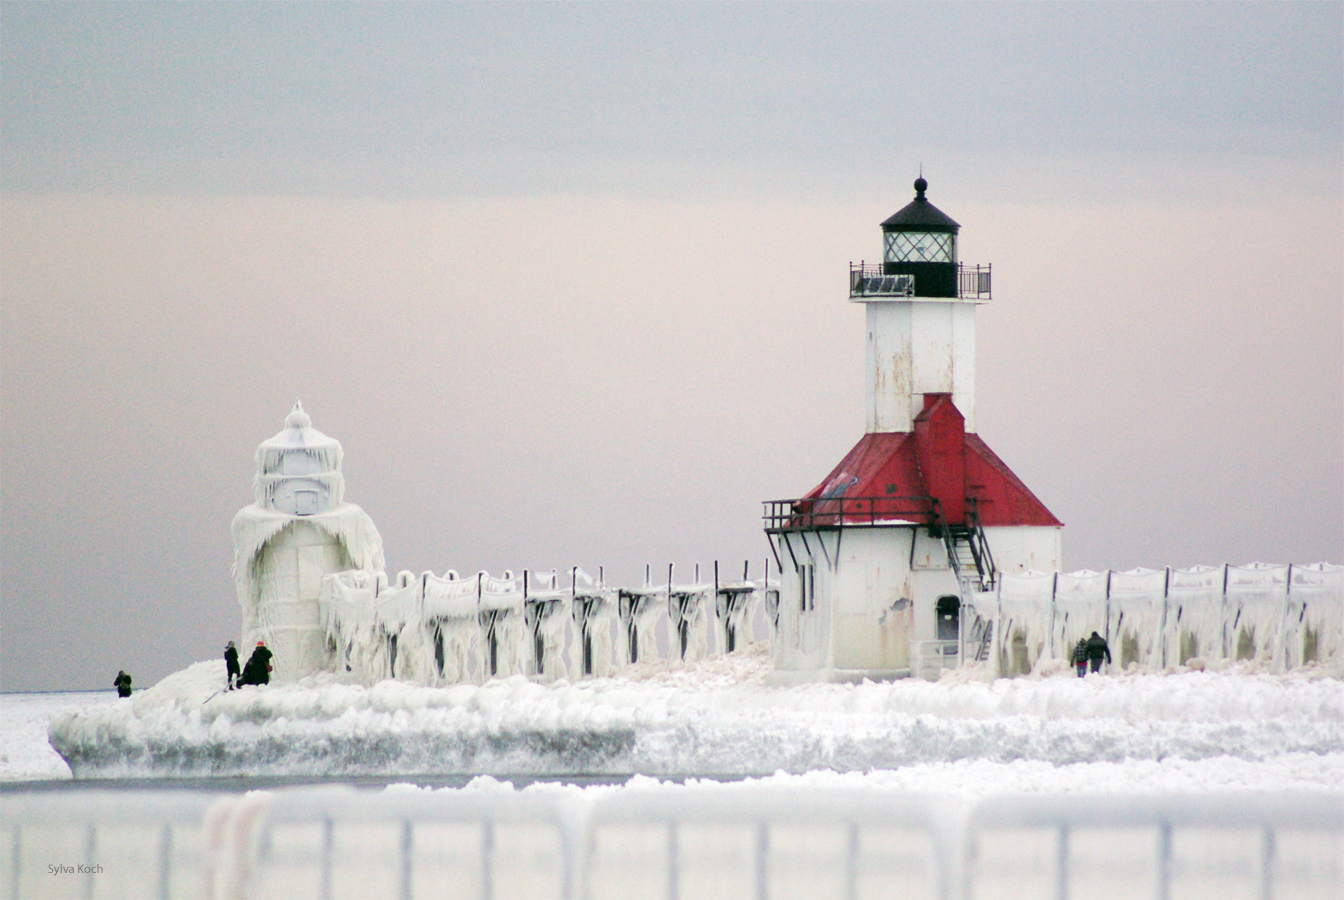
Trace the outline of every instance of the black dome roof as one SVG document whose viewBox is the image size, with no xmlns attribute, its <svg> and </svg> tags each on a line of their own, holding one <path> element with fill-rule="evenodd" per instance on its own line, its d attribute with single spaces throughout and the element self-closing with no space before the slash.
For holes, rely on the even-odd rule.
<svg viewBox="0 0 1344 900">
<path fill-rule="evenodd" d="M 883 231 L 930 231 L 958 233 L 960 225 L 925 199 L 927 183 L 921 176 L 915 181 L 916 197 L 912 202 L 881 223 Z"/>
</svg>

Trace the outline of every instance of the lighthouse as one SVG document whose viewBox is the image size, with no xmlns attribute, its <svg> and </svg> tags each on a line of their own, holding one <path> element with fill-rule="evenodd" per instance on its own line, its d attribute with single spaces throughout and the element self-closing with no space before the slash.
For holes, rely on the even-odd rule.
<svg viewBox="0 0 1344 900">
<path fill-rule="evenodd" d="M 371 518 L 359 507 L 344 501 L 343 451 L 340 442 L 316 430 L 298 401 L 284 421 L 284 429 L 258 446 L 255 455 L 254 502 L 237 512 L 231 527 L 235 547 L 234 579 L 243 615 L 242 646 L 246 651 L 262 640 L 273 653 L 273 682 L 285 683 L 334 666 L 319 608 L 319 594 L 324 576 L 356 568 L 376 575 L 385 568 L 381 538 Z"/>
<path fill-rule="evenodd" d="M 932 673 L 978 656 L 989 637 L 983 629 L 968 636 L 965 606 L 973 593 L 991 590 L 1004 572 L 1060 570 L 1062 524 L 975 432 L 976 307 L 991 301 L 991 268 L 961 264 L 958 255 L 959 224 L 927 200 L 928 183 L 920 176 L 913 201 L 882 222 L 881 264 L 850 264 L 849 300 L 865 307 L 865 434 L 839 464 L 805 496 L 765 503 L 765 529 L 782 574 L 774 650 L 776 681 L 885 679 Z"/>
</svg>

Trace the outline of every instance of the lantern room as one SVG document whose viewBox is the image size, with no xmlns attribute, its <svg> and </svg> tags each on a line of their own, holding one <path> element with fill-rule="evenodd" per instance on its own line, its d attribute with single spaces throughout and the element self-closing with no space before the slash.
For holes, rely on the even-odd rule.
<svg viewBox="0 0 1344 900">
<path fill-rule="evenodd" d="M 958 254 L 959 224 L 927 200 L 928 182 L 920 176 L 914 183 L 916 196 L 910 203 L 881 223 L 883 238 L 882 265 L 851 264 L 851 299 L 910 297 L 987 301 L 991 292 L 991 266 L 968 266 L 961 264 Z"/>
<path fill-rule="evenodd" d="M 256 451 L 255 502 L 261 507 L 296 516 L 309 516 L 329 510 L 343 503 L 344 479 L 341 473 L 342 451 L 340 443 L 311 427 L 311 419 L 297 401 L 285 421 L 285 429 L 259 446 Z"/>
<path fill-rule="evenodd" d="M 926 199 L 927 181 L 922 176 L 915 181 L 916 198 L 881 224 L 883 235 L 883 275 L 913 275 L 914 296 L 933 297 L 953 297 L 957 295 L 957 235 L 961 226 Z"/>
</svg>

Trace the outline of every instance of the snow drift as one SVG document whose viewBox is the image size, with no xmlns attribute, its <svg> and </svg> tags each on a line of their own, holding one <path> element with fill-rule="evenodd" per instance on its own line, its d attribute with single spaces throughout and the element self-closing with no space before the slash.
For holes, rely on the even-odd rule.
<svg viewBox="0 0 1344 900">
<path fill-rule="evenodd" d="M 1254 672 L 1255 663 L 1222 663 L 1224 670 L 1077 678 L 1071 673 L 985 682 L 976 667 L 950 672 L 937 684 L 918 681 L 767 688 L 768 646 L 682 668 L 658 661 L 629 666 L 623 677 L 540 684 L 518 675 L 474 685 L 427 687 L 390 679 L 367 687 L 325 672 L 293 684 L 217 693 L 224 682 L 223 662 L 201 662 L 124 702 L 54 716 L 48 738 L 77 777 L 132 776 L 438 774 L 736 776 L 829 769 L 844 772 L 963 760 L 1034 761 L 1052 764 L 1228 757 L 1254 761 L 1286 754 L 1344 754 L 1344 683 L 1319 668 L 1274 675 Z"/>
</svg>

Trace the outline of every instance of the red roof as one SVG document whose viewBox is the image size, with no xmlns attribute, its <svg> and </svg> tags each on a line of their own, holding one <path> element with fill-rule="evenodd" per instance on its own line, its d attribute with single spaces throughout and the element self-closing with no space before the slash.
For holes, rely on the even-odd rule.
<svg viewBox="0 0 1344 900">
<path fill-rule="evenodd" d="M 952 524 L 963 524 L 966 499 L 973 497 L 982 526 L 1032 525 L 1037 526 L 1063 525 L 977 435 L 964 432 L 964 419 L 947 394 L 928 394 L 913 432 L 870 433 L 863 436 L 823 482 L 806 495 L 804 499 L 845 499 L 841 505 L 845 521 L 856 523 L 898 519 L 925 523 L 930 520 L 933 497 L 937 499 L 944 520 Z M 821 503 L 810 508 L 822 514 Z"/>
</svg>

